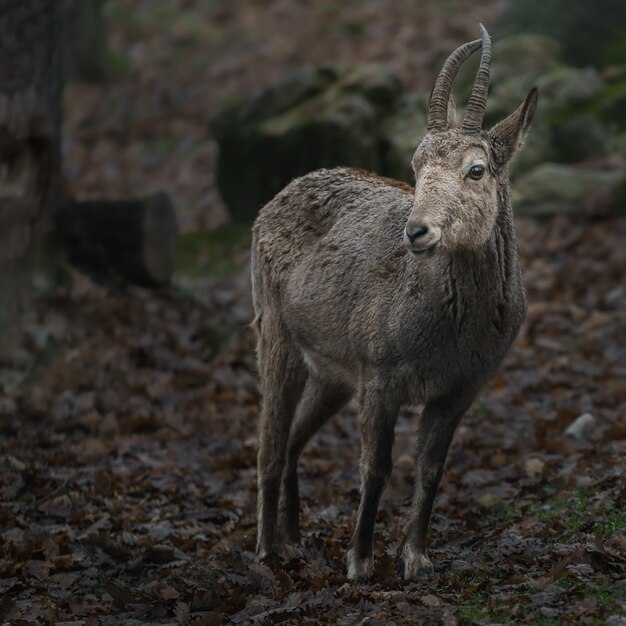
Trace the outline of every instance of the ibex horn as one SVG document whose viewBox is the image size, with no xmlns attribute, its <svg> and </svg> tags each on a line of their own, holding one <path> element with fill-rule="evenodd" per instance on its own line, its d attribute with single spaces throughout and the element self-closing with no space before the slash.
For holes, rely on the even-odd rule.
<svg viewBox="0 0 626 626">
<path fill-rule="evenodd" d="M 489 77 L 491 57 L 491 40 L 487 31 L 481 23 L 480 25 L 482 36 L 482 50 L 480 63 L 473 87 L 471 95 L 468 102 L 465 115 L 462 126 L 462 130 L 464 134 L 477 134 L 481 129 L 486 109 L 489 84 Z"/>
<path fill-rule="evenodd" d="M 436 80 L 430 99 L 428 107 L 427 126 L 427 130 L 443 130 L 447 128 L 447 121 L 448 103 L 450 96 L 453 81 L 459 69 L 466 59 L 479 48 L 484 41 L 486 36 L 489 43 L 489 38 L 483 28 L 484 34 L 483 38 L 466 43 L 458 47 L 446 60 Z"/>
</svg>

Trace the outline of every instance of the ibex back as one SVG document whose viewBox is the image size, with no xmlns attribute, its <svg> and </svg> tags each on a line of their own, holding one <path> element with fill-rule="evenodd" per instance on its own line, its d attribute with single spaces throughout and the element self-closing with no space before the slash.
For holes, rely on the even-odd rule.
<svg viewBox="0 0 626 626">
<path fill-rule="evenodd" d="M 515 112 L 488 132 L 481 130 L 486 105 L 491 51 L 490 37 L 481 24 L 482 38 L 462 45 L 447 59 L 436 81 L 428 107 L 428 131 L 412 158 L 416 188 L 361 171 L 346 168 L 316 171 L 292 182 L 262 209 L 255 223 L 252 250 L 252 280 L 263 402 L 258 463 L 258 555 L 280 551 L 286 542 L 300 541 L 297 460 L 310 437 L 356 394 L 360 400 L 361 464 L 362 489 L 357 522 L 347 560 L 349 579 L 367 578 L 373 572 L 372 547 L 376 509 L 392 468 L 394 426 L 401 404 L 425 404 L 419 423 L 413 503 L 402 551 L 405 579 L 416 579 L 434 570 L 427 554 L 426 533 L 433 502 L 451 439 L 459 420 L 496 369 L 519 330 L 526 308 L 517 255 L 509 192 L 508 163 L 526 135 L 536 109 L 537 93 L 534 88 Z M 462 125 L 457 127 L 450 94 L 452 82 L 461 64 L 482 46 L 480 65 Z"/>
</svg>

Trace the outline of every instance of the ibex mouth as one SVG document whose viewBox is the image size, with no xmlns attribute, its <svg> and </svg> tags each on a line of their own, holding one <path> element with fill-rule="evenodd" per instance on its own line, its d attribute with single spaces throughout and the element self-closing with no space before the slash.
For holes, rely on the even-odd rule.
<svg viewBox="0 0 626 626">
<path fill-rule="evenodd" d="M 415 256 L 420 256 L 433 251 L 437 247 L 437 243 L 435 243 L 427 247 L 423 247 L 418 249 L 413 248 L 409 249 L 410 253 Z"/>
</svg>

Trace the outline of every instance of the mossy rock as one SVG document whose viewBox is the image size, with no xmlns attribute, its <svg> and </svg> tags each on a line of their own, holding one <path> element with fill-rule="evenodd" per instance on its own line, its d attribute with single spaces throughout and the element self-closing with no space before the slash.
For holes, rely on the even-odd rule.
<svg viewBox="0 0 626 626">
<path fill-rule="evenodd" d="M 511 179 L 515 181 L 537 166 L 548 161 L 556 160 L 556 152 L 550 126 L 539 116 L 528 134 L 523 146 L 513 158 L 510 168 Z"/>
<path fill-rule="evenodd" d="M 499 116 L 508 115 L 521 103 L 528 92 L 543 75 L 552 71 L 561 65 L 559 44 L 553 39 L 542 35 L 528 34 L 521 34 L 494 40 L 493 60 L 490 72 L 490 91 L 487 116 L 495 114 L 498 122 Z M 479 56 L 477 52 L 469 63 L 463 66 L 456 81 L 454 90 L 458 97 L 457 105 L 464 106 L 471 92 L 476 73 Z M 487 125 L 494 119 L 485 119 Z"/>
<path fill-rule="evenodd" d="M 511 174 L 513 179 L 539 164 L 557 158 L 558 154 L 550 121 L 546 113 L 553 109 L 551 90 L 541 81 L 555 73 L 561 76 L 560 46 L 553 38 L 536 34 L 518 34 L 494 40 L 494 59 L 491 70 L 490 81 L 490 90 L 483 127 L 489 129 L 512 113 L 522 102 L 533 86 L 539 86 L 539 109 L 532 128 L 524 147 L 515 158 L 511 167 Z M 475 74 L 475 68 L 468 67 L 460 77 L 460 96 L 457 104 L 463 106 L 470 94 Z M 459 119 L 464 114 L 460 110 Z"/>
<path fill-rule="evenodd" d="M 252 97 L 244 98 L 236 98 L 229 101 L 211 118 L 211 130 L 218 141 L 227 140 L 236 129 L 243 133 L 251 127 L 267 119 L 290 109 L 303 101 L 320 93 L 338 79 L 338 73 L 335 69 L 328 67 L 317 67 L 305 66 L 294 73 L 278 84 L 268 87 Z"/>
<path fill-rule="evenodd" d="M 581 214 L 588 215 L 607 215 L 620 213 L 625 199 L 626 181 L 626 171 L 591 170 L 573 166 L 554 163 L 546 163 L 536 167 L 517 181 L 513 189 L 512 201 L 515 214 L 526 216 L 543 216 Z"/>
<path fill-rule="evenodd" d="M 558 109 L 568 109 L 592 101 L 600 95 L 605 87 L 605 83 L 597 70 L 591 67 L 581 69 L 567 66 L 563 66 L 541 76 L 537 83 L 540 92 L 548 104 L 551 110 Z"/>
<path fill-rule="evenodd" d="M 609 67 L 604 73 L 606 85 L 602 92 L 587 109 L 606 123 L 622 131 L 626 131 L 626 65 Z"/>
<path fill-rule="evenodd" d="M 490 83 L 492 87 L 496 87 L 513 77 L 522 78 L 532 81 L 560 66 L 560 46 L 556 40 L 547 36 L 529 33 L 524 33 L 510 36 L 494 41 L 494 60 L 490 77 Z"/>
<path fill-rule="evenodd" d="M 218 185 L 223 198 L 237 221 L 253 219 L 260 208 L 294 178 L 316 169 L 344 165 L 380 171 L 384 170 L 379 133 L 380 121 L 389 115 L 400 97 L 402 88 L 398 78 L 381 66 L 365 65 L 346 71 L 308 69 L 250 99 L 230 104 L 213 119 L 212 128 L 219 144 Z"/>
<path fill-rule="evenodd" d="M 235 272 L 240 269 L 237 259 L 242 251 L 249 249 L 251 236 L 249 225 L 239 224 L 233 224 L 216 230 L 196 231 L 184 233 L 179 236 L 177 249 L 175 269 L 177 275 L 195 276 L 202 275 L 227 275 Z"/>
<path fill-rule="evenodd" d="M 380 65 L 361 65 L 346 71 L 329 68 L 304 68 L 282 82 L 253 97 L 230 103 L 212 119 L 212 129 L 219 143 L 218 188 L 237 221 L 253 220 L 260 208 L 294 178 L 316 169 L 344 165 L 367 169 L 412 183 L 411 157 L 426 131 L 427 93 L 404 94 L 398 78 Z M 488 107 L 483 127 L 487 130 L 510 114 L 521 104 L 533 84 L 539 87 L 539 108 L 526 144 L 511 164 L 511 175 L 516 185 L 539 180 L 538 190 L 524 191 L 521 210 L 535 214 L 573 212 L 602 204 L 606 198 L 604 190 L 611 173 L 566 168 L 553 171 L 553 162 L 575 163 L 626 150 L 626 65 L 600 73 L 594 69 L 563 66 L 556 41 L 542 35 L 515 35 L 496 42 Z M 475 74 L 470 66 L 463 99 L 459 98 L 459 120 Z M 597 174 L 598 194 L 579 186 Z M 544 180 L 545 171 L 555 173 L 554 181 Z M 571 186 L 560 183 L 572 177 L 578 180 Z M 579 189 L 581 203 L 572 194 L 571 189 Z"/>
<path fill-rule="evenodd" d="M 514 178 L 536 165 L 551 160 L 568 163 L 573 163 L 605 155 L 610 151 L 611 134 L 609 125 L 593 112 L 597 100 L 601 98 L 606 88 L 604 81 L 594 68 L 581 69 L 562 66 L 552 70 L 535 81 L 539 90 L 539 104 L 537 116 L 524 148 L 513 164 L 512 174 Z M 501 82 L 490 96 L 486 127 L 491 126 L 514 110 L 526 95 L 528 86 L 523 78 L 512 77 Z"/>
<path fill-rule="evenodd" d="M 595 65 L 599 67 L 605 64 L 619 62 L 623 59 L 626 51 L 626 34 L 624 27 L 626 20 L 626 4 L 621 0 L 592 0 L 572 2 L 571 0 L 508 0 L 497 30 L 502 33 L 541 33 L 551 36 L 559 42 L 566 62 L 579 66 Z"/>
<path fill-rule="evenodd" d="M 565 118 L 562 123 L 553 125 L 553 142 L 555 154 L 559 161 L 567 163 L 573 163 L 583 161 L 591 158 L 604 156 L 611 151 L 612 140 L 608 127 L 594 115 L 587 113 L 574 113 Z"/>
</svg>

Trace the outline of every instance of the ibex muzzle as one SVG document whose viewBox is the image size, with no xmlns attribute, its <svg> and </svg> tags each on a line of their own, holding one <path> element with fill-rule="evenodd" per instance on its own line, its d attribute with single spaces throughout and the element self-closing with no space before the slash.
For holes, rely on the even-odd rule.
<svg viewBox="0 0 626 626">
<path fill-rule="evenodd" d="M 352 542 L 347 555 L 348 579 L 368 578 L 373 572 L 372 545 L 377 506 L 391 471 L 395 420 L 402 404 L 425 404 L 418 426 L 413 503 L 401 552 L 406 580 L 426 576 L 434 570 L 427 554 L 426 535 L 431 511 L 450 442 L 461 417 L 496 370 L 519 329 L 526 311 L 509 196 L 508 163 L 527 133 L 536 108 L 537 92 L 533 89 L 519 108 L 490 131 L 481 130 L 487 99 L 491 42 L 482 25 L 482 38 L 460 46 L 445 63 L 437 79 L 428 108 L 428 131 L 411 160 L 416 179 L 415 189 L 364 172 L 345 168 L 317 171 L 294 181 L 261 210 L 254 227 L 251 263 L 260 376 L 263 393 L 258 464 L 258 555 L 276 552 L 300 538 L 297 463 L 304 446 L 316 431 L 356 395 L 360 401 L 361 461 L 361 500 Z M 481 62 L 462 125 L 457 127 L 449 91 L 461 63 L 482 47 Z"/>
<path fill-rule="evenodd" d="M 404 241 L 407 248 L 410 252 L 415 253 L 423 252 L 434 248 L 441 238 L 441 231 L 439 227 L 423 222 L 418 222 L 415 220 L 409 220 L 405 228 L 404 235 Z"/>
</svg>

